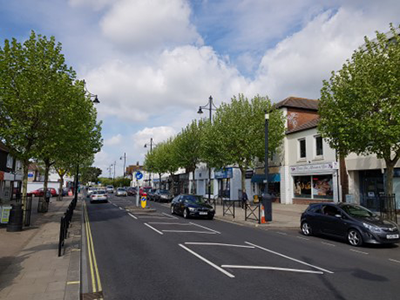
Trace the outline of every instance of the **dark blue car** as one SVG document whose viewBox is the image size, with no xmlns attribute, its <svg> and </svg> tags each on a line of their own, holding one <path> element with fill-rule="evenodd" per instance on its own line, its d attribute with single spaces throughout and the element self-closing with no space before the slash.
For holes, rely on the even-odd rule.
<svg viewBox="0 0 400 300">
<path fill-rule="evenodd" d="M 344 203 L 334 204 L 336 203 L 318 203 L 311 204 L 301 216 L 301 232 L 305 235 L 321 234 L 346 239 L 352 246 L 360 246 L 366 243 L 377 244 L 394 243 L 398 243 L 400 239 L 398 226 L 393 222 L 382 219 L 372 212 L 362 206 Z"/>
<path fill-rule="evenodd" d="M 183 215 L 184 218 L 195 217 L 202 217 L 210 219 L 214 218 L 215 211 L 212 206 L 205 201 L 202 196 L 194 195 L 183 194 L 177 196 L 172 200 L 171 205 L 171 214 L 178 214 Z"/>
</svg>

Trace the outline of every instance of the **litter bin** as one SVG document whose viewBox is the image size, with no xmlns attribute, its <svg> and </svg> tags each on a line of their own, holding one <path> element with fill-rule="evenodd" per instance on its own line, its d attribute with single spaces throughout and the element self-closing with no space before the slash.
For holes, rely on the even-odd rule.
<svg viewBox="0 0 400 300">
<path fill-rule="evenodd" d="M 265 211 L 265 220 L 268 221 L 272 221 L 272 200 L 273 198 L 271 194 L 269 193 L 265 193 L 267 194 L 263 194 L 262 203 L 264 207 Z"/>
<path fill-rule="evenodd" d="M 10 212 L 9 221 L 9 222 L 7 226 L 7 231 L 10 232 L 15 232 L 22 231 L 23 217 L 23 208 L 22 210 L 23 205 L 21 204 L 12 204 L 11 206 L 12 208 Z"/>
</svg>

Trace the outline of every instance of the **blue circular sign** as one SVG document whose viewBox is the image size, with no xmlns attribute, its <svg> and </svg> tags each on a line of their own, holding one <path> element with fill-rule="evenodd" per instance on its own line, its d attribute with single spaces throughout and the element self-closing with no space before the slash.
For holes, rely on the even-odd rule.
<svg viewBox="0 0 400 300">
<path fill-rule="evenodd" d="M 139 171 L 137 171 L 135 175 L 135 177 L 138 181 L 139 180 L 143 178 L 143 174 Z"/>
</svg>

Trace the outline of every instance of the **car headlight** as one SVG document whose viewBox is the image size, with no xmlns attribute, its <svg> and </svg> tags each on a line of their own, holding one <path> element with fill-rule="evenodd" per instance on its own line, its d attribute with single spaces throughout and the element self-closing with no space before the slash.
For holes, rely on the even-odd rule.
<svg viewBox="0 0 400 300">
<path fill-rule="evenodd" d="M 382 231 L 382 229 L 378 227 L 371 225 L 367 223 L 363 223 L 364 228 L 365 227 L 373 232 L 377 233 L 381 233 Z"/>
<path fill-rule="evenodd" d="M 192 212 L 196 210 L 194 207 L 188 207 L 189 211 L 193 211 Z"/>
</svg>

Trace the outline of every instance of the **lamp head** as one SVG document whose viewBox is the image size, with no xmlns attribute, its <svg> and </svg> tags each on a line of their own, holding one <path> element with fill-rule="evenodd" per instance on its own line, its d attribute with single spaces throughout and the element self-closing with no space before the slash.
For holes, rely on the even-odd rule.
<svg viewBox="0 0 400 300">
<path fill-rule="evenodd" d="M 201 107 L 199 107 L 199 109 L 197 113 L 200 114 L 204 113 L 203 112 Z"/>
<path fill-rule="evenodd" d="M 96 94 L 94 101 L 93 99 L 93 103 L 98 104 L 101 102 L 99 101 L 97 96 Z"/>
</svg>

